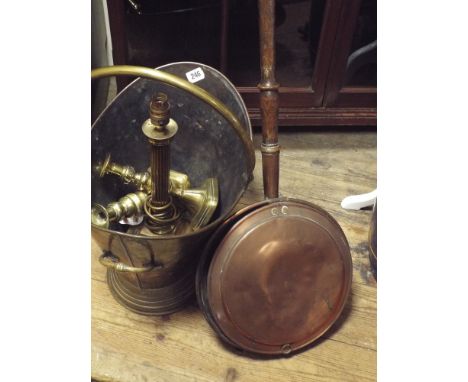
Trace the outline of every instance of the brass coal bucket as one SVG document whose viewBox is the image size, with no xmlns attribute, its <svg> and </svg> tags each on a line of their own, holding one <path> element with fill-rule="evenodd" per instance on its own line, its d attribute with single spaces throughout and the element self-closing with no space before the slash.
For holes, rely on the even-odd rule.
<svg viewBox="0 0 468 382">
<path fill-rule="evenodd" d="M 148 315 L 168 314 L 180 309 L 194 293 L 195 272 L 199 256 L 210 235 L 230 213 L 241 197 L 251 179 L 255 160 L 252 141 L 252 133 L 246 107 L 234 86 L 221 73 L 203 64 L 185 62 L 166 65 L 159 70 L 129 66 L 119 66 L 97 69 L 92 72 L 93 79 L 109 76 L 122 75 L 145 77 L 136 79 L 115 98 L 94 122 L 91 132 L 92 170 L 91 201 L 105 206 L 136 190 L 115 176 L 101 177 L 96 170 L 97 163 L 102 163 L 108 153 L 112 153 L 112 161 L 130 165 L 140 171 L 148 170 L 150 159 L 148 143 L 141 131 L 141 125 L 148 117 L 148 105 L 154 93 L 163 92 L 171 105 L 171 117 L 179 124 L 179 129 L 171 144 L 171 169 L 188 175 L 192 187 L 200 187 L 206 178 L 216 178 L 218 182 L 218 204 L 210 223 L 191 233 L 151 236 L 133 234 L 130 226 L 112 221 L 107 228 L 92 225 L 92 237 L 102 251 L 100 262 L 107 267 L 107 279 L 110 290 L 117 301 L 132 311 Z M 204 77 L 195 84 L 187 81 L 186 74 L 195 71 Z"/>
</svg>

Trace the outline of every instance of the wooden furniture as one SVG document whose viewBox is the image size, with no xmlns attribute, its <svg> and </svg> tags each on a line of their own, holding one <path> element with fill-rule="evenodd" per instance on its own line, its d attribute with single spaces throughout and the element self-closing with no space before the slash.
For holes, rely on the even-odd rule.
<svg viewBox="0 0 468 382">
<path fill-rule="evenodd" d="M 376 39 L 376 0 L 277 0 L 276 23 L 277 78 L 279 83 L 279 124 L 283 126 L 324 125 L 376 125 L 376 63 L 370 61 L 354 80 L 349 78 L 349 60 L 354 53 Z M 171 61 L 197 61 L 219 68 L 235 83 L 246 102 L 253 124 L 259 125 L 261 120 L 258 87 L 258 11 L 255 1 L 241 0 L 153 1 L 152 11 L 145 11 L 144 5 L 148 0 L 132 1 L 141 4 L 139 16 L 128 0 L 115 0 L 108 3 L 110 25 L 114 54 L 114 64 L 135 64 L 156 67 Z M 119 79 L 120 88 L 125 84 L 125 80 Z"/>
<path fill-rule="evenodd" d="M 341 209 L 340 202 L 345 195 L 366 193 L 376 187 L 376 131 L 345 133 L 338 131 L 317 132 L 305 129 L 297 132 L 285 130 L 281 135 L 281 191 L 283 195 L 307 200 L 324 208 L 339 222 L 349 240 L 353 261 L 353 279 L 351 295 L 341 317 L 325 335 L 310 348 L 290 358 L 267 360 L 245 357 L 234 353 L 224 347 L 203 317 L 195 301 L 185 309 L 169 316 L 149 317 L 134 314 L 117 303 L 111 294 L 105 280 L 106 270 L 98 261 L 99 251 L 96 245 L 92 244 L 92 378 L 98 381 L 114 382 L 121 381 L 231 381 L 253 382 L 264 381 L 323 381 L 376 381 L 376 283 L 370 270 L 368 255 L 368 232 L 372 211 L 352 211 Z M 257 148 L 254 178 L 237 208 L 263 200 L 261 153 Z M 260 133 L 254 133 L 255 147 L 259 148 L 262 139 Z"/>
</svg>

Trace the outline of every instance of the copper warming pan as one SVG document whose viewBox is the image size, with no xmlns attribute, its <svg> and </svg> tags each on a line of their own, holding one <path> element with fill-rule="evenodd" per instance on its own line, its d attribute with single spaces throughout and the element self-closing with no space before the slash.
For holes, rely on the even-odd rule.
<svg viewBox="0 0 468 382">
<path fill-rule="evenodd" d="M 263 135 L 262 154 L 264 189 L 266 200 L 244 208 L 225 221 L 214 233 L 205 248 L 198 266 L 196 280 L 197 297 L 203 313 L 210 325 L 225 343 L 243 352 L 264 355 L 286 355 L 303 348 L 315 341 L 327 331 L 341 314 L 350 292 L 352 277 L 352 261 L 348 243 L 342 230 L 334 218 L 321 208 L 305 201 L 288 198 L 278 198 L 279 148 L 277 137 L 278 88 L 274 76 L 274 47 L 273 43 L 274 1 L 259 0 L 261 64 L 262 81 L 259 86 L 261 92 L 262 128 Z"/>
</svg>

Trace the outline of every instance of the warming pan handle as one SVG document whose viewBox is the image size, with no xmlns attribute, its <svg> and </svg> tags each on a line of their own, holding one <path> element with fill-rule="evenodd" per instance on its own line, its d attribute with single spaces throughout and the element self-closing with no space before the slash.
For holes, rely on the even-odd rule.
<svg viewBox="0 0 468 382">
<path fill-rule="evenodd" d="M 278 142 L 278 121 L 279 99 L 278 91 L 279 85 L 275 78 L 275 40 L 274 36 L 275 32 L 274 28 L 275 20 L 275 1 L 271 0 L 258 0 L 259 16 L 260 56 L 260 64 L 261 80 L 258 86 L 260 93 L 260 105 L 262 125 L 262 142 L 261 146 L 263 175 L 264 195 L 266 199 L 278 198 L 279 194 L 279 164 L 280 146 Z"/>
<path fill-rule="evenodd" d="M 224 117 L 231 125 L 242 142 L 248 159 L 249 170 L 251 174 L 255 166 L 255 156 L 253 143 L 250 137 L 237 118 L 226 105 L 202 88 L 176 76 L 159 70 L 145 67 L 128 65 L 117 65 L 106 67 L 98 68 L 91 71 L 91 78 L 96 79 L 111 76 L 134 76 L 147 78 L 163 82 L 183 90 L 191 94 L 210 105 Z"/>
</svg>

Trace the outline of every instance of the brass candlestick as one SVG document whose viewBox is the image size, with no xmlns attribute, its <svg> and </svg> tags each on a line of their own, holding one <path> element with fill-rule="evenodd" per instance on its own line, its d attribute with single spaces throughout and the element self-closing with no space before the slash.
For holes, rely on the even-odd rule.
<svg viewBox="0 0 468 382">
<path fill-rule="evenodd" d="M 92 215 L 92 221 L 94 225 L 109 228 L 109 222 L 123 219 L 122 223 L 134 225 L 145 214 L 145 225 L 131 230 L 135 233 L 146 235 L 180 234 L 184 232 L 195 231 L 208 224 L 215 212 L 219 201 L 218 190 L 218 182 L 216 178 L 207 178 L 199 188 L 190 189 L 190 181 L 186 174 L 170 170 L 170 144 L 178 129 L 178 125 L 169 115 L 170 109 L 166 94 L 158 93 L 152 98 L 149 109 L 150 118 L 143 123 L 142 130 L 149 142 L 151 150 L 149 171 L 143 172 L 136 172 L 132 166 L 119 164 L 111 161 L 111 155 L 107 154 L 104 160 L 96 165 L 94 169 L 100 177 L 110 174 L 118 175 L 126 184 L 130 183 L 136 186 L 139 191 L 134 194 L 130 194 L 116 202 L 110 204 L 106 207 L 99 205 L 93 206 Z M 128 208 L 130 202 L 136 205 Z M 173 195 L 177 200 L 174 204 Z"/>
<path fill-rule="evenodd" d="M 144 215 L 144 206 L 148 195 L 142 191 L 136 191 L 138 192 L 127 194 L 116 202 L 109 203 L 106 207 L 100 204 L 94 204 L 91 211 L 91 220 L 94 225 L 105 228 L 109 228 L 109 223 L 113 221 L 118 221 L 124 218 L 131 218 L 135 220 Z"/>
<path fill-rule="evenodd" d="M 125 183 L 130 183 L 135 185 L 139 190 L 143 190 L 150 194 L 152 189 L 152 184 L 150 171 L 142 172 L 136 172 L 133 166 L 123 165 L 111 161 L 111 154 L 107 154 L 105 160 L 99 164 L 94 168 L 101 178 L 107 174 L 111 174 L 119 176 L 123 181 Z M 170 170 L 169 172 L 170 186 L 170 191 L 175 193 L 175 190 L 184 190 L 190 188 L 190 182 L 187 175 L 178 171 Z"/>
</svg>

